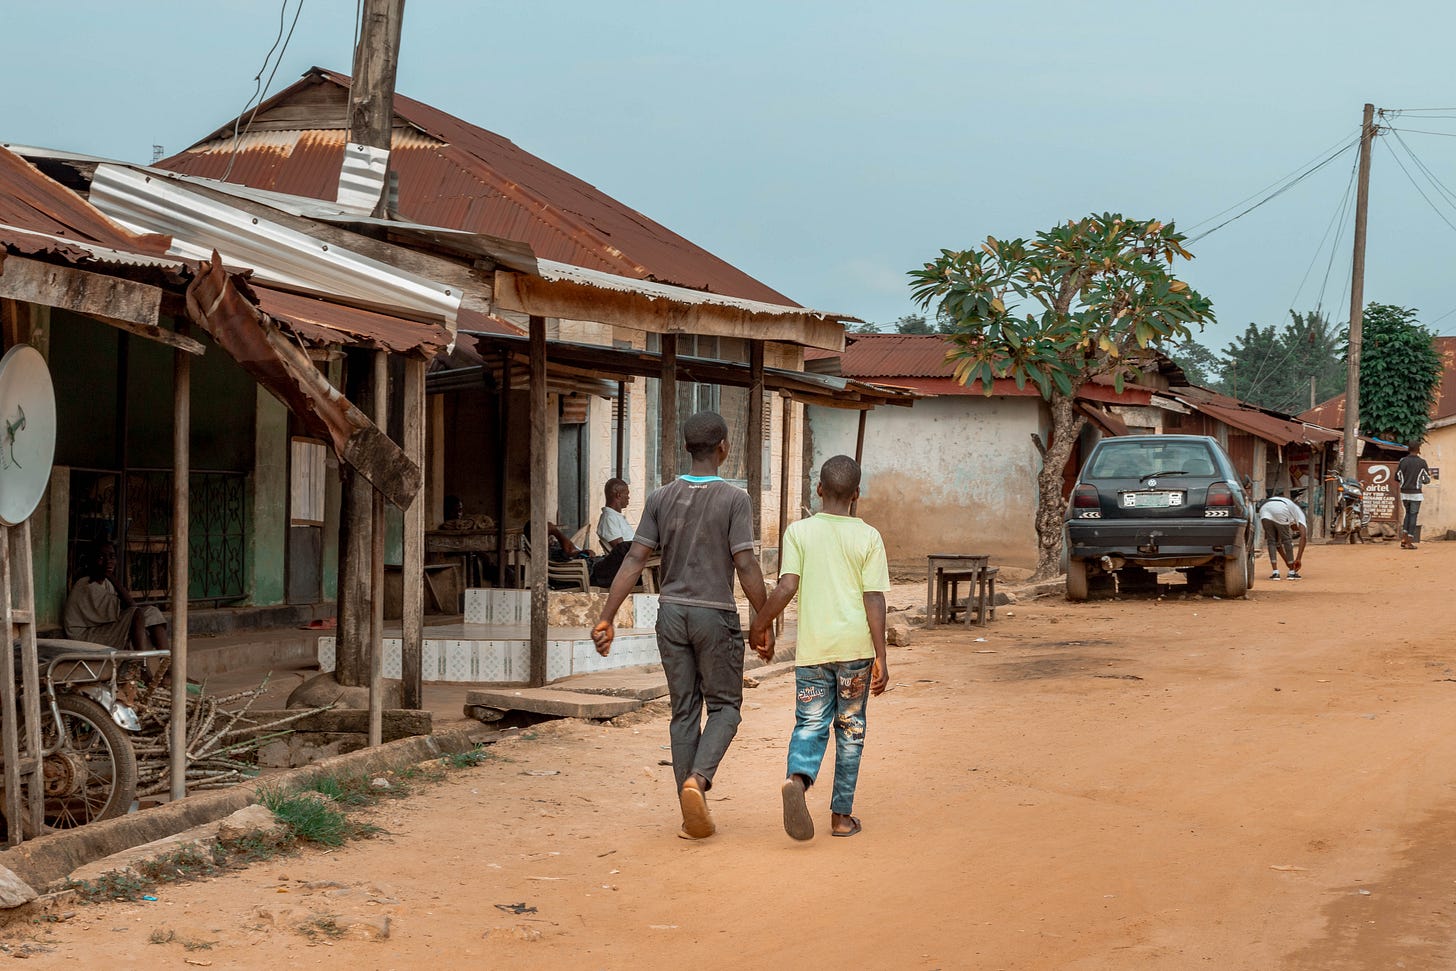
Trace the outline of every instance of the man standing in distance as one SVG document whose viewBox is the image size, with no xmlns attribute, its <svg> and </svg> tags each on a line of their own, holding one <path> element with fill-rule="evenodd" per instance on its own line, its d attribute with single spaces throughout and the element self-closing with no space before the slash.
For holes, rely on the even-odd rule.
<svg viewBox="0 0 1456 971">
<path fill-rule="evenodd" d="M 745 648 L 733 590 L 734 572 L 755 612 L 762 609 L 767 597 L 760 566 L 755 556 L 751 506 L 747 493 L 725 482 L 717 473 L 729 452 L 726 423 L 716 412 L 699 412 L 687 420 L 683 429 L 685 447 L 692 457 L 691 471 L 649 495 L 630 550 L 616 575 L 592 636 L 599 654 L 606 656 L 612 647 L 615 613 L 637 582 L 648 557 L 657 549 L 661 556 L 657 641 L 671 700 L 671 752 L 683 823 L 679 836 L 702 840 L 716 831 L 704 797 L 741 721 L 742 679 Z M 772 635 L 754 650 L 767 662 L 774 654 Z"/>
<path fill-rule="evenodd" d="M 1402 549 L 1415 549 L 1420 539 L 1419 515 L 1423 498 L 1422 487 L 1431 482 L 1428 464 L 1421 456 L 1419 442 L 1410 446 L 1408 454 L 1400 459 L 1396 472 L 1400 496 L 1404 509 L 1404 516 L 1400 532 L 1400 545 Z"/>
</svg>

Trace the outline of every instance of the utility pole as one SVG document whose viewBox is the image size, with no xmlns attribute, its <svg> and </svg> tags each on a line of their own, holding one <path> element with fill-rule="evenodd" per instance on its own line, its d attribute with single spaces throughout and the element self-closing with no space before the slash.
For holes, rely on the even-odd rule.
<svg viewBox="0 0 1456 971">
<path fill-rule="evenodd" d="M 355 52 L 349 110 L 350 141 L 386 153 L 390 150 L 394 115 L 393 101 L 405 0 L 364 0 L 357 48 Z M 385 216 L 388 201 L 387 176 L 374 210 L 375 217 Z"/>
<path fill-rule="evenodd" d="M 374 629 L 371 598 L 384 598 L 383 583 L 373 556 L 376 532 L 382 537 L 383 523 L 382 507 L 376 507 L 371 485 L 351 470 L 342 470 L 341 497 L 342 522 L 340 532 L 336 679 L 341 685 L 371 688 L 371 709 L 375 707 L 378 686 L 371 660 L 371 650 L 382 650 L 382 631 Z M 349 141 L 372 151 L 376 160 L 382 152 L 386 166 L 393 125 L 393 101 L 404 0 L 364 0 L 349 100 Z M 351 401 L 357 402 L 380 424 L 380 370 L 367 351 L 350 351 L 345 356 L 345 388 Z M 376 217 L 385 214 L 387 177 L 382 180 L 373 210 Z M 352 160 L 346 156 L 344 168 L 347 174 Z"/>
<path fill-rule="evenodd" d="M 1368 103 L 1364 105 L 1361 134 L 1352 267 L 1351 297 L 1348 338 L 1348 362 L 1343 451 L 1343 470 L 1346 477 L 1358 479 L 1357 432 L 1360 418 L 1359 391 L 1363 311 L 1363 295 L 1371 149 L 1376 130 L 1374 123 L 1374 106 Z"/>
</svg>

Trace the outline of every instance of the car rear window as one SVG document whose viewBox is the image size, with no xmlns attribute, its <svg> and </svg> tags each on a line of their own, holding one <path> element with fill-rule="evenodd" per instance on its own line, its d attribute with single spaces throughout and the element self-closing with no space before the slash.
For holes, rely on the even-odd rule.
<svg viewBox="0 0 1456 971">
<path fill-rule="evenodd" d="M 1213 456 L 1207 446 L 1196 442 L 1131 442 L 1103 441 L 1085 475 L 1091 478 L 1137 478 L 1156 473 L 1180 472 L 1193 476 L 1214 476 L 1217 469 Z"/>
</svg>

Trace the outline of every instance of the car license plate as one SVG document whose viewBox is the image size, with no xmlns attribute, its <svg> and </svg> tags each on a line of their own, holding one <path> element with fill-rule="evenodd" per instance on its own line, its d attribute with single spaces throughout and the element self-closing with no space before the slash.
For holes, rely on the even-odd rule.
<svg viewBox="0 0 1456 971">
<path fill-rule="evenodd" d="M 1182 492 L 1131 492 L 1123 494 L 1123 503 L 1126 508 L 1165 508 L 1173 506 L 1179 506 L 1183 504 L 1184 496 Z"/>
</svg>

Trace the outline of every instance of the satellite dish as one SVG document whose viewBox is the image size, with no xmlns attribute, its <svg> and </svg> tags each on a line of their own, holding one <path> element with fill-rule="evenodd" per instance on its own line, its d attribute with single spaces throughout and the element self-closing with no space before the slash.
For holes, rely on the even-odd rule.
<svg viewBox="0 0 1456 971">
<path fill-rule="evenodd" d="M 8 350 L 0 360 L 0 524 L 16 526 L 25 522 L 36 508 L 49 482 L 54 454 L 57 424 L 54 390 L 47 364 L 41 354 L 31 345 L 20 344 Z"/>
</svg>

